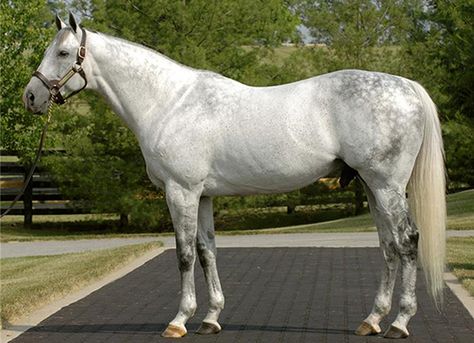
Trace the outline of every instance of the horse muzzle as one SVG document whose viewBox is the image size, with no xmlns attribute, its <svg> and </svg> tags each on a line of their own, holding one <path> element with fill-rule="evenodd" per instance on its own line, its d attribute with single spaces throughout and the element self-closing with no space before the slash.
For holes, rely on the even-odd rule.
<svg viewBox="0 0 474 343">
<path fill-rule="evenodd" d="M 26 109 L 34 114 L 42 114 L 47 112 L 48 105 L 50 94 L 44 87 L 39 80 L 32 78 L 27 86 L 24 91 L 22 99 Z"/>
</svg>

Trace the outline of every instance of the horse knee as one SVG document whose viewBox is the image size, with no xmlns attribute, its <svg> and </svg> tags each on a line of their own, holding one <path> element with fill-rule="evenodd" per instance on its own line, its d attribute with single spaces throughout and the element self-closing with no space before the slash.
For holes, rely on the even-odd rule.
<svg viewBox="0 0 474 343">
<path fill-rule="evenodd" d="M 195 261 L 195 254 L 194 247 L 184 247 L 180 249 L 178 249 L 178 262 L 179 270 L 182 271 L 186 271 L 190 270 L 193 265 Z"/>
<path fill-rule="evenodd" d="M 210 250 L 203 244 L 198 244 L 197 247 L 198 254 L 201 266 L 204 268 L 207 268 L 216 264 L 216 258 L 214 253 Z"/>
<path fill-rule="evenodd" d="M 402 294 L 400 298 L 400 304 L 399 302 L 400 308 L 400 313 L 407 315 L 410 317 L 414 315 L 416 315 L 415 314 L 417 310 L 417 305 L 416 296 L 413 292 L 413 294 Z"/>
</svg>

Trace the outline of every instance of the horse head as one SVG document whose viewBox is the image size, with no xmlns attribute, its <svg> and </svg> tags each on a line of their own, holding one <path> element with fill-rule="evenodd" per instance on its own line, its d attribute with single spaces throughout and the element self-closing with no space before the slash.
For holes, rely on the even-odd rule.
<svg viewBox="0 0 474 343">
<path fill-rule="evenodd" d="M 65 103 L 65 99 L 86 87 L 87 81 L 82 63 L 85 57 L 86 51 L 85 47 L 86 39 L 86 34 L 85 30 L 78 26 L 73 15 L 69 13 L 69 26 L 64 23 L 57 15 L 56 18 L 56 24 L 58 31 L 54 39 L 47 49 L 40 65 L 33 75 L 26 87 L 23 95 L 23 99 L 26 109 L 36 114 L 46 113 L 50 100 L 59 104 Z"/>
</svg>

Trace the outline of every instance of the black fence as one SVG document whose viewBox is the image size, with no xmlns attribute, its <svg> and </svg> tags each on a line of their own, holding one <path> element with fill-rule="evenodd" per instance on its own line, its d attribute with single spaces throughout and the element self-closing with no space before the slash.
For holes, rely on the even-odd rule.
<svg viewBox="0 0 474 343">
<path fill-rule="evenodd" d="M 79 206 L 77 200 L 68 199 L 63 195 L 46 170 L 40 164 L 36 169 L 31 180 L 23 195 L 10 211 L 8 215 L 24 215 L 24 226 L 31 226 L 33 215 L 53 215 L 84 214 L 91 213 L 90 209 Z M 301 196 L 284 200 L 271 197 L 263 200 L 261 204 L 254 204 L 258 207 L 272 208 L 285 206 L 288 214 L 293 213 L 297 206 L 320 206 L 325 207 L 339 204 L 353 208 L 352 214 L 360 214 L 368 205 L 361 184 L 357 182 L 342 191 L 339 186 L 336 178 L 321 179 L 319 183 L 307 187 L 301 190 Z M 0 162 L 0 206 L 2 213 L 9 207 L 16 196 L 20 193 L 31 166 L 23 166 L 19 163 L 15 153 L 0 151 L 2 158 Z M 128 214 L 121 214 L 121 224 L 128 222 Z M 44 151 L 43 156 L 52 153 L 57 154 L 62 152 L 54 149 L 54 151 Z"/>
<path fill-rule="evenodd" d="M 48 174 L 46 170 L 39 165 L 35 170 L 31 180 L 24 193 L 8 214 L 11 215 L 23 215 L 25 225 L 28 226 L 32 224 L 32 219 L 33 215 L 48 215 L 71 214 L 87 213 L 86 209 L 75 207 L 70 200 L 64 198 L 59 189 L 54 183 Z M 2 159 L 0 162 L 0 198 L 1 203 L 0 207 L 2 213 L 8 208 L 20 192 L 24 185 L 25 180 L 30 170 L 30 166 L 23 166 L 17 162 L 15 154 L 2 152 Z"/>
</svg>

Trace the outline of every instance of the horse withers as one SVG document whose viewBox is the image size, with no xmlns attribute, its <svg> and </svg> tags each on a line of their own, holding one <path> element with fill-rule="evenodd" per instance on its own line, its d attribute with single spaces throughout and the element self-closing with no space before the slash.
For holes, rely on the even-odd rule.
<svg viewBox="0 0 474 343">
<path fill-rule="evenodd" d="M 445 182 L 442 138 L 436 108 L 426 91 L 417 83 L 398 76 L 358 70 L 343 70 L 285 85 L 270 87 L 250 87 L 215 73 L 186 67 L 148 48 L 99 33 L 88 31 L 78 26 L 71 14 L 68 26 L 56 17 L 58 31 L 37 71 L 25 89 L 24 103 L 31 112 L 44 113 L 50 101 L 57 102 L 85 87 L 101 94 L 137 137 L 145 160 L 149 177 L 156 186 L 164 189 L 175 232 L 178 262 L 181 278 L 181 299 L 178 312 L 162 335 L 168 337 L 181 337 L 187 333 L 185 325 L 196 309 L 194 266 L 197 253 L 205 274 L 209 295 L 209 309 L 198 332 L 204 335 L 221 331 L 217 318 L 224 307 L 224 297 L 217 272 L 212 200 L 214 196 L 288 192 L 307 185 L 326 175 L 343 163 L 362 179 L 378 232 L 385 263 L 372 311 L 355 332 L 359 335 L 380 334 L 379 323 L 390 310 L 397 269 L 401 265 L 401 292 L 398 316 L 385 333 L 385 337 L 400 338 L 408 336 L 407 324 L 417 309 L 415 290 L 418 255 L 421 261 L 431 294 L 438 303 L 442 298 L 445 239 Z"/>
</svg>

